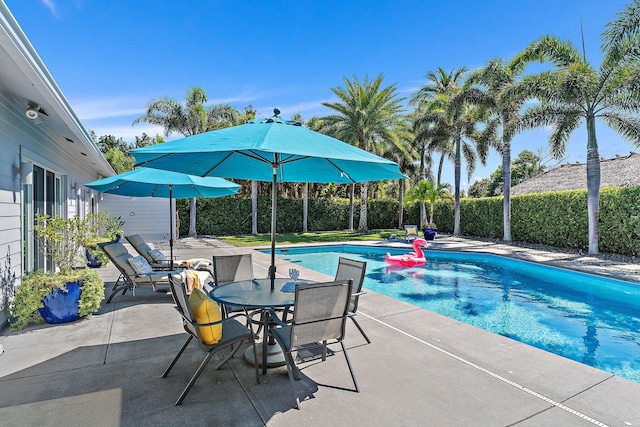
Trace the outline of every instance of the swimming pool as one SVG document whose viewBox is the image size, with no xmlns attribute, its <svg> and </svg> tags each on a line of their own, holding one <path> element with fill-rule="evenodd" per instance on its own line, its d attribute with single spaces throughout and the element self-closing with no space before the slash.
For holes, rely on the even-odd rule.
<svg viewBox="0 0 640 427">
<path fill-rule="evenodd" d="M 409 268 L 389 267 L 384 258 L 387 251 L 393 255 L 406 253 L 408 249 L 397 249 L 351 245 L 277 249 L 277 255 L 283 259 L 331 276 L 335 274 L 339 256 L 367 261 L 367 272 L 364 284 L 365 288 L 449 317 L 554 353 L 640 383 L 640 285 L 487 254 L 427 251 L 427 265 Z"/>
</svg>

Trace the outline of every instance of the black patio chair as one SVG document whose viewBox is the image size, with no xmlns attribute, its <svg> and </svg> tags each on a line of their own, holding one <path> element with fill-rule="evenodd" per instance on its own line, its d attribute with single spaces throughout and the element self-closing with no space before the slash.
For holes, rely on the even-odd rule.
<svg viewBox="0 0 640 427">
<path fill-rule="evenodd" d="M 177 354 L 162 375 L 162 379 L 167 376 L 190 342 L 195 338 L 199 348 L 206 353 L 206 357 L 201 363 L 174 405 L 180 405 L 212 357 L 221 350 L 229 348 L 230 352 L 215 366 L 216 370 L 220 369 L 223 365 L 231 360 L 240 347 L 243 341 L 248 340 L 252 343 L 255 355 L 256 350 L 252 331 L 235 319 L 239 314 L 217 321 L 205 323 L 198 323 L 191 308 L 182 275 L 169 273 L 168 277 L 172 294 L 178 311 L 182 318 L 184 330 L 189 336 Z M 202 329 L 215 325 L 222 325 L 222 334 L 218 343 L 208 344 L 204 342 Z M 256 383 L 259 383 L 259 378 L 257 364 L 255 364 Z M 211 299 L 208 304 L 218 304 Z"/>
<path fill-rule="evenodd" d="M 354 292 L 351 297 L 349 308 L 350 318 L 368 343 L 371 343 L 371 341 L 360 325 L 355 316 L 357 312 L 359 297 L 367 292 L 362 292 L 362 288 L 366 271 L 366 262 L 340 257 L 335 277 L 335 280 L 339 280 L 352 279 Z"/>
<path fill-rule="evenodd" d="M 295 300 L 293 316 L 291 323 L 286 323 L 279 319 L 275 311 L 271 310 L 271 316 L 281 326 L 271 329 L 271 333 L 284 352 L 289 377 L 298 410 L 300 403 L 294 380 L 301 380 L 300 372 L 295 363 L 295 352 L 302 347 L 308 348 L 311 344 L 322 348 L 322 362 L 326 360 L 327 344 L 340 343 L 355 387 L 355 391 L 359 392 L 357 382 L 343 341 L 346 327 L 346 320 L 350 315 L 348 310 L 352 293 L 352 283 L 351 279 L 324 283 L 300 284 L 295 287 Z"/>
</svg>

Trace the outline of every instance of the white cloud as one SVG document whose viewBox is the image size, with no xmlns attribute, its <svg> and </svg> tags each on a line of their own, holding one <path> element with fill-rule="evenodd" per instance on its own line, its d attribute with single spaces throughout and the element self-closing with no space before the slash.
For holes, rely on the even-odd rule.
<svg viewBox="0 0 640 427">
<path fill-rule="evenodd" d="M 269 117 L 273 116 L 273 109 L 276 107 L 280 109 L 282 118 L 288 119 L 292 114 L 301 113 L 305 120 L 310 118 L 313 116 L 326 114 L 326 107 L 322 106 L 322 102 L 332 102 L 328 99 L 312 101 L 305 101 L 298 103 L 286 105 L 280 105 L 261 107 L 256 108 L 258 117 Z"/>
<path fill-rule="evenodd" d="M 59 17 L 59 14 L 58 14 L 56 5 L 54 1 L 55 0 L 41 0 L 43 4 L 47 7 L 53 16 L 58 17 Z"/>
<path fill-rule="evenodd" d="M 135 136 L 141 136 L 144 132 L 151 137 L 155 137 L 156 135 L 160 135 L 167 140 L 176 139 L 182 137 L 181 135 L 177 134 L 172 135 L 169 137 L 164 137 L 164 131 L 162 127 L 146 124 L 141 124 L 133 126 L 111 125 L 104 123 L 97 123 L 93 125 L 90 123 L 84 123 L 85 128 L 88 130 L 93 130 L 97 136 L 109 135 L 113 135 L 117 138 L 121 138 L 130 143 L 135 143 Z"/>
<path fill-rule="evenodd" d="M 139 116 L 144 114 L 146 105 L 150 98 L 114 97 L 116 98 L 104 98 L 81 100 L 69 100 L 77 116 L 82 120 L 91 120 L 130 116 Z"/>
<path fill-rule="evenodd" d="M 93 120 L 124 117 L 131 117 L 131 122 L 137 117 L 145 114 L 146 107 L 150 100 L 156 98 L 152 96 L 141 96 L 117 96 L 109 98 L 103 98 L 81 99 L 70 100 L 72 107 L 81 120 Z M 257 93 L 252 95 L 244 94 L 235 97 L 210 100 L 207 105 L 223 103 L 231 104 L 237 107 L 240 104 L 247 104 L 263 98 L 264 94 Z M 183 103 L 183 99 L 175 98 L 177 100 Z"/>
</svg>

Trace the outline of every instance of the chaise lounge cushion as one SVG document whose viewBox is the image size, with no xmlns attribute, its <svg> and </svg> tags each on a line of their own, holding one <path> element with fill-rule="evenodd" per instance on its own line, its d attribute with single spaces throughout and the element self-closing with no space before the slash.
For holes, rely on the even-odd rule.
<svg viewBox="0 0 640 427">
<path fill-rule="evenodd" d="M 157 249 L 153 249 L 149 251 L 148 250 L 148 255 L 152 258 L 154 262 L 162 262 L 167 261 L 167 257 L 159 250 Z"/>
<path fill-rule="evenodd" d="M 189 297 L 189 303 L 196 322 L 199 324 L 203 324 L 221 321 L 222 317 L 218 304 L 198 288 L 194 288 Z M 222 324 L 206 326 L 199 327 L 202 342 L 206 344 L 216 344 L 222 337 Z"/>
<path fill-rule="evenodd" d="M 152 273 L 153 269 L 145 258 L 141 256 L 136 256 L 128 259 L 129 264 L 132 266 L 137 275 L 143 275 Z"/>
</svg>

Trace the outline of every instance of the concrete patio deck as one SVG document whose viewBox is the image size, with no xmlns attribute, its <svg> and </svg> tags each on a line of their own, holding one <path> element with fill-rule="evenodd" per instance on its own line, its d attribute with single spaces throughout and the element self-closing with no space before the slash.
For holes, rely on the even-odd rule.
<svg viewBox="0 0 640 427">
<path fill-rule="evenodd" d="M 298 383 L 302 409 L 296 410 L 285 367 L 273 368 L 256 385 L 253 370 L 238 353 L 230 363 L 215 371 L 211 362 L 180 407 L 172 405 L 205 355 L 192 343 L 166 379 L 159 378 L 186 338 L 169 295 L 140 287 L 135 295 L 118 295 L 94 316 L 70 324 L 33 326 L 14 334 L 2 329 L 0 341 L 5 353 L 0 356 L 0 426 L 301 426 L 419 425 L 424 426 L 640 426 L 640 384 L 613 375 L 370 291 L 360 299 L 358 320 L 373 342 L 368 345 L 352 323 L 348 322 L 346 343 L 361 391 L 355 394 L 344 359 L 339 351 L 324 363 L 312 362 L 302 365 L 303 379 Z M 435 249 L 485 251 L 603 274 L 640 283 L 640 267 L 636 264 L 607 262 L 599 258 L 519 248 L 513 246 L 446 237 L 435 242 Z M 178 257 L 210 257 L 214 254 L 246 252 L 252 249 L 236 248 L 214 239 L 186 239 L 182 239 L 175 252 Z M 265 278 L 270 256 L 253 251 L 256 276 Z M 108 290 L 117 276 L 116 267 L 110 266 L 100 269 Z M 301 277 L 323 281 L 330 278 L 302 268 Z M 280 260 L 277 271 L 288 272 L 289 264 Z"/>
</svg>

